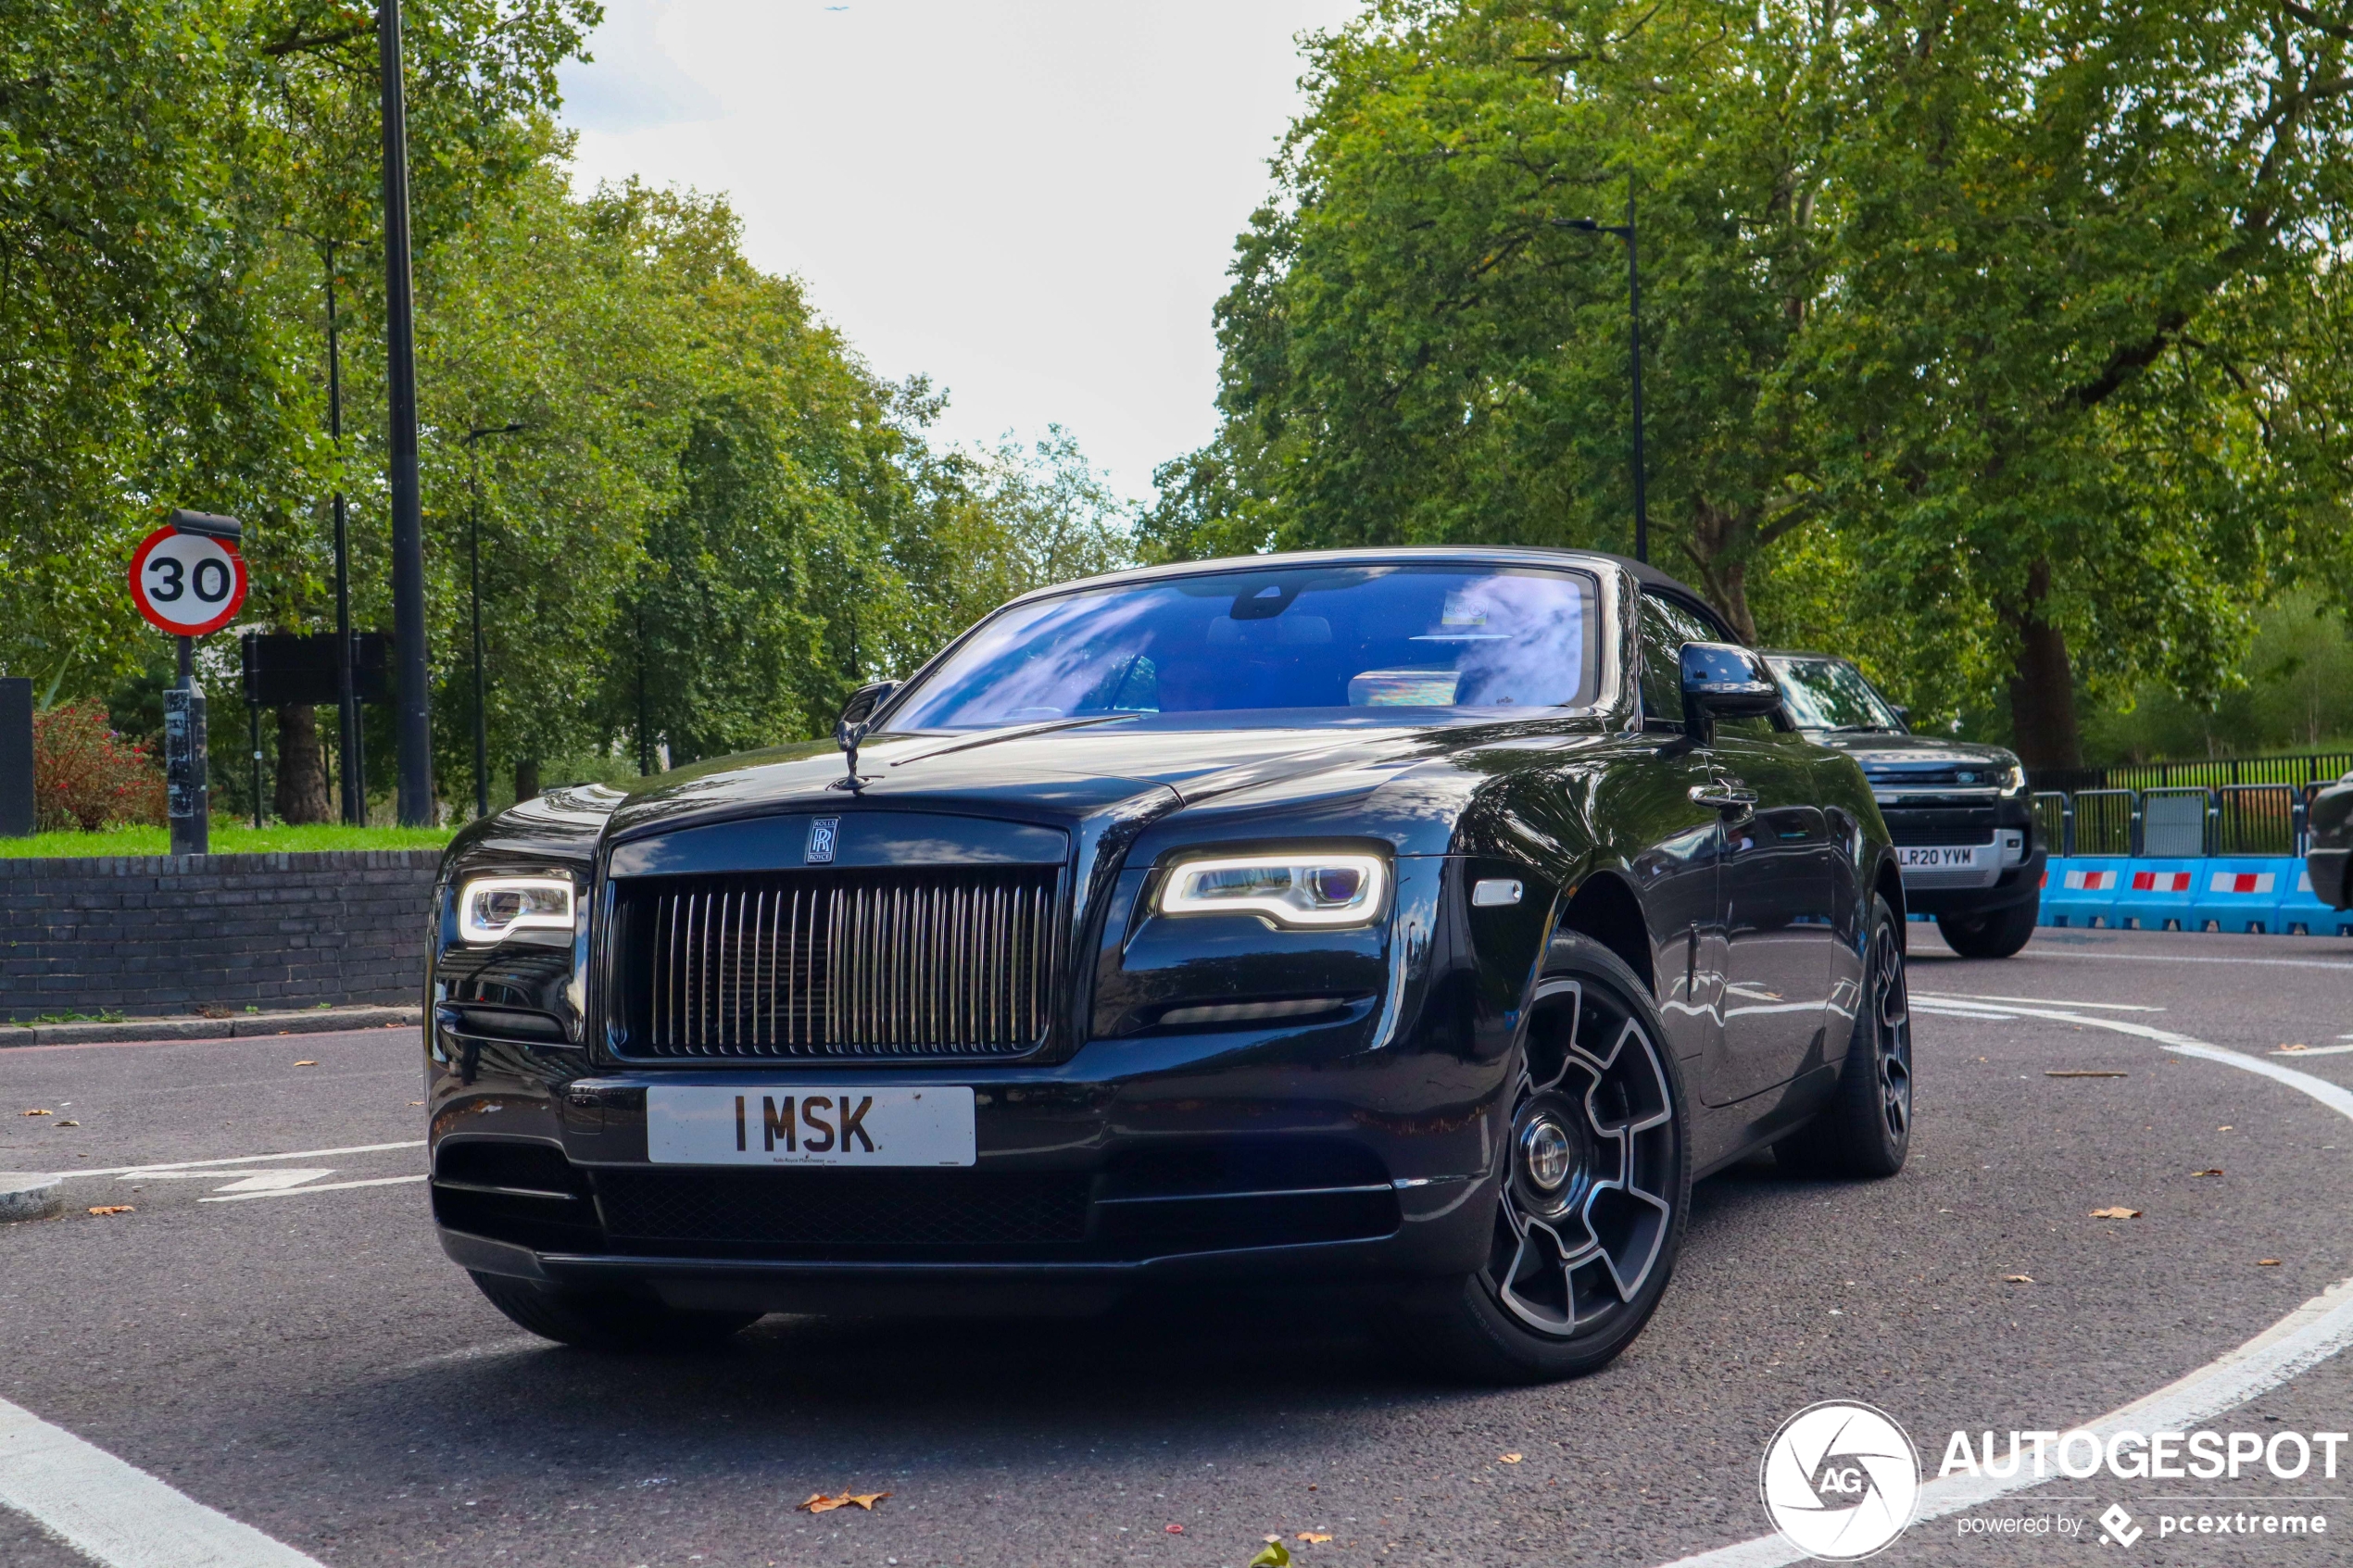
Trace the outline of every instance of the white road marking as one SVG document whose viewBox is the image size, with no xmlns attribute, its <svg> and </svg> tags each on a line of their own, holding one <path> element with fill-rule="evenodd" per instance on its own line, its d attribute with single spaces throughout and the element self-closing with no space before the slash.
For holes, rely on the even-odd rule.
<svg viewBox="0 0 2353 1568">
<path fill-rule="evenodd" d="M 534 1336 L 518 1336 L 491 1342 L 437 1353 L 402 1363 L 388 1370 L 395 1372 L 413 1371 L 471 1361 L 515 1354 L 527 1350 L 550 1348 L 550 1342 Z"/>
<path fill-rule="evenodd" d="M 258 1193 L 281 1191 L 304 1185 L 335 1173 L 333 1169 L 298 1168 L 258 1173 L 213 1189 L 218 1193 Z"/>
<path fill-rule="evenodd" d="M 224 1196 L 209 1196 L 197 1199 L 201 1203 L 220 1203 L 301 1196 L 310 1193 L 419 1183 L 428 1180 L 424 1173 L 409 1175 L 283 1187 L 264 1190 L 238 1191 L 222 1190 Z"/>
<path fill-rule="evenodd" d="M 173 1172 L 295 1160 L 424 1148 L 423 1138 L 396 1142 L 249 1156 L 61 1172 L 66 1176 L 82 1176 L 132 1173 L 144 1175 Z"/>
<path fill-rule="evenodd" d="M 1924 1002 L 1916 996 L 1909 999 L 1909 1010 L 1939 1016 L 1994 1021 L 2015 1022 L 2020 1015 L 1974 1006 L 1960 1006 Z"/>
<path fill-rule="evenodd" d="M 2271 1054 L 2275 1056 L 2300 1057 L 2310 1056 L 2327 1056 L 2353 1052 L 2353 1044 L 2341 1046 L 2309 1047 L 2297 1050 L 2274 1050 Z"/>
<path fill-rule="evenodd" d="M 2334 1285 L 2246 1343 L 2162 1388 L 2083 1425 L 2105 1438 L 2120 1430 L 2183 1430 L 2246 1403 L 2353 1346 L 2353 1278 Z M 2020 1009 L 2027 1015 L 2148 1038 L 2169 1051 L 2228 1065 L 2284 1083 L 2353 1120 L 2353 1093 L 2335 1084 L 2181 1034 L 2129 1021 L 2070 1013 L 2054 1009 Z M 1918 1524 L 2053 1481 L 2024 1474 L 2008 1479 L 1957 1474 L 1924 1483 L 1914 1524 Z M 1778 1534 L 1678 1559 L 1665 1568 L 1782 1568 L 1810 1559 Z"/>
<path fill-rule="evenodd" d="M 2335 962 L 2325 960 L 2242 957 L 2236 958 L 2106 952 L 2081 949 L 2067 951 L 2034 951 L 2031 947 L 2015 956 L 2050 960 L 2083 958 L 2128 961 L 2145 961 L 2169 963 L 2190 963 L 2314 968 L 2353 972 L 2353 962 Z"/>
<path fill-rule="evenodd" d="M 335 1173 L 332 1168 L 310 1168 L 259 1173 L 214 1191 L 232 1190 L 256 1185 L 291 1185 Z M 214 1181 L 225 1174 L 237 1174 L 237 1172 L 216 1169 L 205 1171 L 168 1172 L 127 1174 L 117 1178 L 121 1183 L 142 1183 L 152 1181 Z"/>
<path fill-rule="evenodd" d="M 322 1568 L 315 1560 L 186 1496 L 152 1476 L 14 1404 L 0 1399 L 0 1503 L 28 1515 L 79 1551 L 109 1568 Z"/>
<path fill-rule="evenodd" d="M 2144 1005 L 2058 1000 L 2021 997 L 1925 992 L 1914 990 L 1910 995 L 1945 1001 L 2010 1003 L 2085 1008 L 2102 1010 L 2142 1012 L 2164 1012 L 2166 1008 Z"/>
</svg>

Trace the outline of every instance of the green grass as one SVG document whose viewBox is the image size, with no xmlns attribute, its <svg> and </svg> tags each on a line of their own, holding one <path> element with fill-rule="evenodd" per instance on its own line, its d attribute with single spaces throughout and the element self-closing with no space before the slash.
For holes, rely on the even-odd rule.
<svg viewBox="0 0 2353 1568">
<path fill-rule="evenodd" d="M 352 828 L 337 825 L 272 826 L 262 829 L 215 821 L 210 833 L 210 851 L 219 854 L 396 849 L 438 849 L 447 843 L 454 830 L 386 827 Z M 30 837 L 0 838 L 0 858 L 143 856 L 169 854 L 169 831 L 161 827 L 122 827 L 92 833 L 71 832 L 43 833 Z"/>
</svg>

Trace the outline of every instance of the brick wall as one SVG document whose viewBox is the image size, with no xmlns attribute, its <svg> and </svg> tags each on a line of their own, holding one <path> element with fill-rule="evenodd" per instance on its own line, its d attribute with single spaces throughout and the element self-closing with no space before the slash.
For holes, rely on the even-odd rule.
<svg viewBox="0 0 2353 1568">
<path fill-rule="evenodd" d="M 187 1012 L 208 1007 L 299 1008 L 326 1003 L 415 1004 L 421 998 L 433 879 L 441 855 L 430 850 L 74 859 L 0 859 L 0 1016 L 15 1019 L 116 1010 L 133 1017 Z"/>
</svg>

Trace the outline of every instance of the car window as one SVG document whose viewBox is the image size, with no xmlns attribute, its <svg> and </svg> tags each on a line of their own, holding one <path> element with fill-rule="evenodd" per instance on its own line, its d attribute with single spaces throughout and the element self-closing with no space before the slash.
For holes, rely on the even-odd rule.
<svg viewBox="0 0 2353 1568">
<path fill-rule="evenodd" d="M 1850 662 L 1831 658 L 1775 656 L 1768 659 L 1784 692 L 1784 704 L 1793 721 L 1803 728 L 1827 730 L 1853 729 L 1901 731 L 1904 727 L 1893 709 Z"/>
<path fill-rule="evenodd" d="M 892 730 L 976 728 L 1101 714 L 1169 715 L 1319 709 L 1521 710 L 1591 704 L 1596 686 L 1595 580 L 1588 574 L 1558 571 L 1410 565 L 1334 565 L 1176 577 L 1076 592 L 1014 606 L 988 620 L 921 682 L 889 718 Z"/>
</svg>

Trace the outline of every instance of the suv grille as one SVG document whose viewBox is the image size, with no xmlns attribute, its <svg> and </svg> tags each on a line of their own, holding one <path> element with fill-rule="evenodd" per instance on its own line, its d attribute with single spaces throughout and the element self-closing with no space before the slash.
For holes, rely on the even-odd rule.
<svg viewBox="0 0 2353 1568">
<path fill-rule="evenodd" d="M 1902 820 L 1901 813 L 1886 812 L 1885 816 L 1893 844 L 1901 847 L 1954 847 L 1988 845 L 1994 841 L 1994 826 L 1915 823 Z"/>
<path fill-rule="evenodd" d="M 621 892 L 616 931 L 626 1056 L 673 1058 L 995 1057 L 1024 1053 L 1039 1043 L 1051 1013 L 1060 898 L 1060 868 L 1027 866 L 824 871 L 660 881 Z"/>
<path fill-rule="evenodd" d="M 610 1168 L 598 1171 L 595 1179 L 608 1233 L 619 1249 L 641 1251 L 688 1246 L 699 1256 L 725 1248 L 822 1247 L 828 1248 L 980 1248 L 1081 1242 L 1088 1234 L 1090 1178 L 1083 1173 L 988 1173 L 940 1172 L 811 1173 L 731 1172 Z"/>
</svg>

